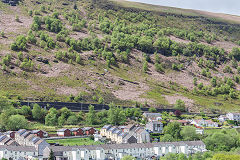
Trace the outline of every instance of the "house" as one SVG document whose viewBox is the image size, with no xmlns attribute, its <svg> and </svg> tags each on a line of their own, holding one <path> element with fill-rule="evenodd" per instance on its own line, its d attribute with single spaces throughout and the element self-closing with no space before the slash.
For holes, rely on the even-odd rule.
<svg viewBox="0 0 240 160">
<path fill-rule="evenodd" d="M 14 144 L 14 146 L 18 145 L 18 143 L 6 135 L 1 135 L 0 138 L 0 145 L 13 146 Z"/>
<path fill-rule="evenodd" d="M 147 112 L 143 113 L 143 117 L 144 117 L 149 121 L 155 121 L 162 120 L 162 115 L 159 113 L 145 113 Z"/>
<path fill-rule="evenodd" d="M 177 122 L 181 124 L 183 126 L 187 126 L 191 124 L 191 120 L 170 120 L 170 122 Z"/>
<path fill-rule="evenodd" d="M 153 133 L 162 133 L 163 131 L 163 123 L 160 121 L 149 121 L 146 125 L 145 129 Z"/>
<path fill-rule="evenodd" d="M 15 133 L 17 132 L 13 131 L 8 131 L 4 133 L 6 135 L 10 138 L 15 139 Z"/>
<path fill-rule="evenodd" d="M 107 125 L 103 126 L 100 130 L 101 137 L 102 136 L 107 136 L 107 131 L 113 126 L 111 125 Z"/>
<path fill-rule="evenodd" d="M 33 160 L 39 158 L 37 157 L 42 158 L 38 156 L 38 152 L 35 147 L 31 146 L 0 146 L 0 159 L 5 158 L 5 159 L 14 160 Z"/>
<path fill-rule="evenodd" d="M 43 152 L 43 158 L 48 158 L 52 149 L 54 155 L 58 159 L 79 160 L 84 159 L 93 159 L 97 160 L 112 159 L 118 160 L 123 158 L 126 154 L 134 157 L 137 159 L 151 159 L 152 156 L 158 159 L 168 153 L 182 153 L 188 155 L 199 152 L 205 152 L 206 148 L 205 144 L 201 141 L 184 141 L 180 142 L 169 142 L 147 143 L 135 143 L 113 144 L 94 145 L 86 146 L 50 146 L 45 148 Z"/>
<path fill-rule="evenodd" d="M 39 130 L 32 130 L 31 133 L 41 138 L 43 138 L 45 133 L 43 132 L 45 131 Z"/>
<path fill-rule="evenodd" d="M 230 113 L 226 114 L 227 119 L 235 121 L 240 122 L 240 113 Z"/>
<path fill-rule="evenodd" d="M 109 125 L 105 125 L 100 131 L 100 134 L 105 137 L 109 139 L 111 139 L 111 141 L 119 144 L 120 143 L 130 143 L 128 142 L 135 143 L 143 143 L 150 142 L 150 136 L 149 132 L 144 129 L 144 127 L 137 126 L 133 124 L 129 124 L 129 125 L 123 127 L 123 126 L 118 127 Z"/>
<path fill-rule="evenodd" d="M 63 129 L 65 128 L 57 130 L 57 135 L 61 137 L 70 137 L 71 135 L 71 131 L 68 129 Z"/>
<path fill-rule="evenodd" d="M 72 135 L 77 136 L 83 136 L 84 135 L 84 131 L 80 128 L 74 128 L 70 129 Z"/>
<path fill-rule="evenodd" d="M 91 135 L 95 134 L 96 130 L 92 127 L 85 127 L 81 129 L 83 130 L 85 135 Z"/>
<path fill-rule="evenodd" d="M 191 124 L 195 126 L 196 127 L 218 127 L 218 123 L 214 122 L 211 120 L 205 120 L 201 119 L 203 120 L 192 120 Z"/>
<path fill-rule="evenodd" d="M 224 122 L 228 120 L 227 116 L 225 115 L 220 115 L 218 118 L 219 122 L 223 123 Z"/>
<path fill-rule="evenodd" d="M 94 134 L 94 141 L 98 141 L 103 140 L 103 137 L 99 134 Z"/>
</svg>

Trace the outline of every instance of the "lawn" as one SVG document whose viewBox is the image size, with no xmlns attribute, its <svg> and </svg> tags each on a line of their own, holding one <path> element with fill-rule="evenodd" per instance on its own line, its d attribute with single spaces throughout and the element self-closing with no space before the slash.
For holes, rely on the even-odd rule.
<svg viewBox="0 0 240 160">
<path fill-rule="evenodd" d="M 89 138 L 74 138 L 70 139 L 63 139 L 51 140 L 47 140 L 48 143 L 58 143 L 65 146 L 72 146 L 79 145 L 77 146 L 84 145 L 92 145 L 103 144 L 103 143 L 98 141 L 96 142 L 93 140 Z"/>
</svg>

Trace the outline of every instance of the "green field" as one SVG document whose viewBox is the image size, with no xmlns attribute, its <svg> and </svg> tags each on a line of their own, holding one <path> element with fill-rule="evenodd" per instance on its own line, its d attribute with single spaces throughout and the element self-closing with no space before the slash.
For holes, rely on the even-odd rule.
<svg viewBox="0 0 240 160">
<path fill-rule="evenodd" d="M 104 144 L 98 141 L 96 143 L 95 141 L 90 139 L 91 138 L 73 138 L 71 139 L 65 139 L 51 140 L 47 140 L 48 143 L 56 143 L 66 146 L 74 146 L 78 145 L 76 146 L 83 145 L 91 145 Z"/>
</svg>

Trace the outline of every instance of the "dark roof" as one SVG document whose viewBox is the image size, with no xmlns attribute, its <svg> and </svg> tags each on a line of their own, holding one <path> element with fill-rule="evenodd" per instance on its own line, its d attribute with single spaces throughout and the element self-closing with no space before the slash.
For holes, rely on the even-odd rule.
<svg viewBox="0 0 240 160">
<path fill-rule="evenodd" d="M 40 140 L 40 138 L 39 137 L 35 137 L 31 139 L 33 140 L 32 141 L 34 144 Z"/>
<path fill-rule="evenodd" d="M 108 129 L 113 126 L 110 125 L 105 125 L 101 128 L 104 129 Z"/>
<path fill-rule="evenodd" d="M 21 135 L 22 136 L 25 138 L 31 134 L 31 132 L 26 132 Z"/>
<path fill-rule="evenodd" d="M 4 139 L 8 137 L 5 135 L 1 135 L 0 138 L 0 142 L 4 140 Z"/>
<path fill-rule="evenodd" d="M 0 145 L 0 150 L 5 150 L 6 149 L 10 151 L 15 151 L 30 152 L 37 152 L 36 148 L 32 146 L 12 146 Z"/>
<path fill-rule="evenodd" d="M 24 129 L 20 129 L 20 130 L 16 132 L 20 135 L 21 135 L 27 131 Z"/>
</svg>

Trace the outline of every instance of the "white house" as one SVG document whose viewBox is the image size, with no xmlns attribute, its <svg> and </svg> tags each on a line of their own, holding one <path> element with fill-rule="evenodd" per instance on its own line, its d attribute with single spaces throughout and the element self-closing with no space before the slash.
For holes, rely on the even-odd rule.
<svg viewBox="0 0 240 160">
<path fill-rule="evenodd" d="M 45 148 L 43 157 L 46 158 L 49 156 L 51 149 L 53 152 L 57 159 L 80 160 L 85 160 L 89 159 L 102 160 L 111 158 L 112 159 L 119 160 L 126 155 L 130 155 L 139 159 L 149 159 L 152 157 L 160 158 L 168 153 L 183 153 L 188 155 L 193 153 L 206 151 L 206 145 L 201 141 L 188 141 L 184 142 L 170 142 L 148 143 L 144 143 L 122 144 L 105 144 L 101 145 L 79 146 L 50 146 Z"/>
<path fill-rule="evenodd" d="M 240 122 L 240 113 L 229 113 L 225 115 L 227 116 L 226 117 L 230 120 L 236 121 Z"/>
<path fill-rule="evenodd" d="M 191 124 L 197 127 L 218 127 L 218 123 L 214 122 L 211 120 L 205 120 L 201 119 L 203 120 L 192 120 Z"/>
<path fill-rule="evenodd" d="M 223 123 L 224 122 L 229 119 L 227 117 L 226 115 L 220 115 L 218 118 L 219 122 Z"/>
<path fill-rule="evenodd" d="M 153 133 L 162 133 L 163 131 L 163 123 L 160 121 L 150 121 L 146 124 L 146 128 L 145 126 L 146 130 L 147 130 Z"/>
<path fill-rule="evenodd" d="M 143 117 L 144 117 L 149 121 L 157 121 L 162 120 L 162 115 L 159 113 L 145 113 L 147 112 L 143 113 Z"/>
</svg>

